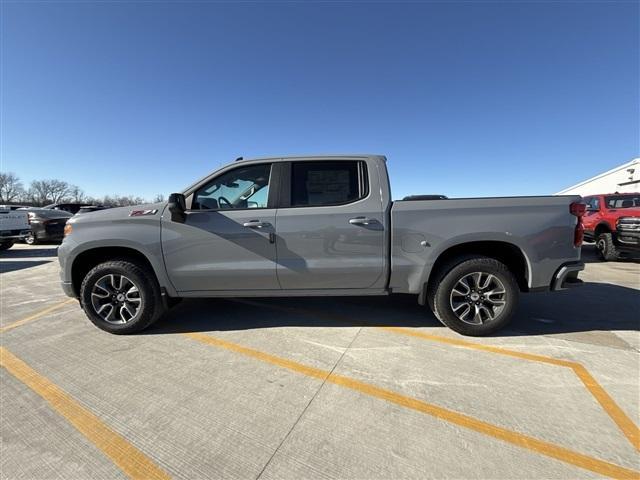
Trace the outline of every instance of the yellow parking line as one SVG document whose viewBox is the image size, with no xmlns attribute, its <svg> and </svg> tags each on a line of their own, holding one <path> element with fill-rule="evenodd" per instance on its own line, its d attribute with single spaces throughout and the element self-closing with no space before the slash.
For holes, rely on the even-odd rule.
<svg viewBox="0 0 640 480">
<path fill-rule="evenodd" d="M 0 333 L 2 333 L 40 318 L 45 315 L 61 308 L 64 306 L 76 301 L 78 300 L 73 299 L 69 299 L 42 310 L 25 318 L 7 325 L 0 327 Z"/>
<path fill-rule="evenodd" d="M 530 361 L 550 364 L 565 367 L 572 369 L 587 389 L 610 417 L 615 422 L 634 448 L 640 451 L 640 430 L 581 363 L 562 360 L 544 356 L 525 353 L 499 347 L 480 344 L 457 339 L 437 336 L 400 327 L 378 327 L 381 329 L 395 333 L 458 346 L 465 348 L 480 350 Z"/>
<path fill-rule="evenodd" d="M 601 385 L 595 379 L 586 368 L 579 364 L 572 368 L 575 373 L 580 379 L 593 396 L 614 421 L 635 448 L 640 451 L 640 430 L 616 403 Z"/>
<path fill-rule="evenodd" d="M 0 346 L 0 365 L 49 403 L 52 408 L 65 418 L 80 432 L 98 448 L 126 474 L 133 479 L 149 480 L 156 479 L 169 479 L 168 474 L 158 467 L 146 456 L 127 441 L 123 437 L 106 426 L 100 419 L 90 412 L 57 386 L 35 371 L 5 348 Z"/>
<path fill-rule="evenodd" d="M 485 422 L 481 420 L 385 389 L 347 377 L 305 365 L 202 333 L 184 333 L 183 335 L 201 343 L 229 350 L 264 362 L 356 391 L 360 393 L 429 415 L 439 419 L 492 437 L 598 474 L 613 478 L 628 479 L 640 479 L 640 472 L 623 467 L 547 442 Z"/>
<path fill-rule="evenodd" d="M 624 412 L 607 392 L 595 379 L 581 363 L 574 362 L 541 355 L 526 353 L 495 346 L 481 344 L 464 340 L 430 334 L 401 327 L 375 327 L 383 330 L 394 333 L 461 347 L 503 355 L 524 360 L 564 367 L 572 369 L 587 389 L 619 428 L 635 449 L 640 451 L 640 429 Z M 288 307 L 247 300 L 233 300 L 239 303 L 263 307 L 268 307 L 272 309 L 324 318 L 334 321 L 354 323 L 354 320 L 346 316 L 329 314 L 295 307 Z M 363 321 L 358 324 L 365 325 Z"/>
</svg>

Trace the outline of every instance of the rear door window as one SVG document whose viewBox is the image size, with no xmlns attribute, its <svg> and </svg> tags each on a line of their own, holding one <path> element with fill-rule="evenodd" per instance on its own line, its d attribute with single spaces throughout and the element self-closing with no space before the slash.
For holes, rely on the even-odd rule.
<svg viewBox="0 0 640 480">
<path fill-rule="evenodd" d="M 356 201 L 368 195 L 368 184 L 366 174 L 366 163 L 359 161 L 314 161 L 310 162 L 293 162 L 291 173 L 291 207 L 342 205 Z"/>
</svg>

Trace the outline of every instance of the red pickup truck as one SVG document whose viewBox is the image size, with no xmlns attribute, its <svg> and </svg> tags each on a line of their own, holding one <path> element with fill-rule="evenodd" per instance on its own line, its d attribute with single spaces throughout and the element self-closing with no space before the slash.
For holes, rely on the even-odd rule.
<svg viewBox="0 0 640 480">
<path fill-rule="evenodd" d="M 640 193 L 614 193 L 612 194 L 601 194 L 584 197 L 583 201 L 587 206 L 586 213 L 583 217 L 583 223 L 585 231 L 585 241 L 595 241 L 597 249 L 602 259 L 606 261 L 617 259 L 620 253 L 640 253 Z"/>
</svg>

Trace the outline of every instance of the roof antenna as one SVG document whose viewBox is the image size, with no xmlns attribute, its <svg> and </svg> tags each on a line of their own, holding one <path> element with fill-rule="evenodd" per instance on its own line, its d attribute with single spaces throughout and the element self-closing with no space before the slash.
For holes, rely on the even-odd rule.
<svg viewBox="0 0 640 480">
<path fill-rule="evenodd" d="M 239 157 L 237 157 L 235 161 L 237 162 L 238 161 L 242 161 L 243 159 L 243 157 L 241 156 Z"/>
</svg>

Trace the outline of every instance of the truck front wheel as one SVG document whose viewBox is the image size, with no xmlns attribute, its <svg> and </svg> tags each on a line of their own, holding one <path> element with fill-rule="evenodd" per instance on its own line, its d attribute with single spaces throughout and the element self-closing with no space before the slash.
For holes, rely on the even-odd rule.
<svg viewBox="0 0 640 480">
<path fill-rule="evenodd" d="M 598 251 L 600 258 L 605 261 L 614 261 L 618 258 L 618 254 L 616 246 L 613 237 L 612 233 L 607 232 L 599 234 L 596 241 L 596 247 Z"/>
<path fill-rule="evenodd" d="M 160 290 L 154 275 L 146 267 L 128 260 L 114 260 L 99 264 L 87 273 L 82 282 L 80 292 L 80 299 L 83 310 L 91 321 L 101 329 L 114 334 L 128 334 L 138 332 L 148 327 L 160 317 L 164 311 L 162 306 Z"/>
<path fill-rule="evenodd" d="M 12 241 L 8 241 L 0 243 L 0 251 L 8 250 L 9 249 L 13 246 L 14 242 Z"/>
<path fill-rule="evenodd" d="M 517 281 L 512 272 L 502 263 L 492 258 L 484 257 L 468 257 L 442 270 L 431 291 L 429 302 L 437 318 L 446 326 L 463 335 L 480 336 L 490 334 L 504 327 L 511 319 L 518 303 L 519 291 Z"/>
</svg>

